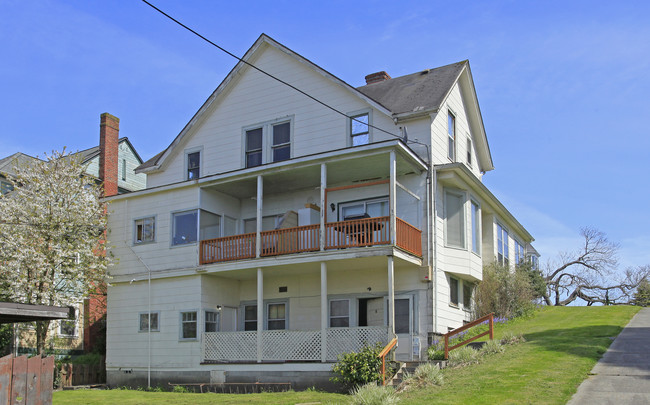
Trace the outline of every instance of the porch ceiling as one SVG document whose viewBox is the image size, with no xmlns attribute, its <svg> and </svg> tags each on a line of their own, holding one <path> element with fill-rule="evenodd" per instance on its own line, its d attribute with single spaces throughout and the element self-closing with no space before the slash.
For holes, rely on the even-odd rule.
<svg viewBox="0 0 650 405">
<path fill-rule="evenodd" d="M 357 183 L 372 180 L 388 179 L 389 175 L 389 162 L 388 153 L 382 153 L 373 155 L 337 160 L 327 163 L 327 186 Z M 320 187 L 320 161 L 314 164 L 299 166 L 284 166 L 262 174 L 263 180 L 264 195 L 282 194 L 294 191 Z M 255 196 L 257 184 L 256 175 L 251 175 L 250 177 L 240 178 L 230 181 L 225 181 L 206 187 L 238 198 L 250 198 Z M 397 176 L 403 175 L 415 172 L 413 166 L 401 155 L 397 153 Z"/>
</svg>

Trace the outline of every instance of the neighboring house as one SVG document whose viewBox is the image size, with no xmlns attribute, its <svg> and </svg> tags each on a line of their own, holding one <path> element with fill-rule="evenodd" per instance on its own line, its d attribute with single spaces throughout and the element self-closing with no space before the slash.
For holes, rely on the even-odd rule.
<svg viewBox="0 0 650 405">
<path fill-rule="evenodd" d="M 105 112 L 100 119 L 100 145 L 70 155 L 79 158 L 81 163 L 86 166 L 86 173 L 100 183 L 104 183 L 106 196 L 126 193 L 143 189 L 146 185 L 146 174 L 136 174 L 134 169 L 144 163 L 127 137 L 119 138 L 119 119 Z M 53 348 L 62 353 L 76 353 L 91 351 L 99 336 L 103 333 L 106 310 L 106 293 L 99 292 L 86 297 L 78 303 L 71 303 L 70 319 L 52 322 L 50 336 L 53 340 Z M 23 166 L 40 160 L 19 152 L 0 160 L 0 183 L 3 195 L 14 189 L 8 179 L 16 174 L 13 169 L 16 164 Z M 20 340 L 16 342 L 19 352 L 32 352 L 36 346 L 36 338 L 33 328 L 24 325 Z"/>
<path fill-rule="evenodd" d="M 108 292 L 107 361 L 108 384 L 115 386 L 177 383 L 186 382 L 292 382 L 297 387 L 327 384 L 332 363 L 340 353 L 360 349 L 363 345 L 398 337 L 397 359 L 406 360 L 424 358 L 431 339 L 471 319 L 473 285 L 482 279 L 482 265 L 497 261 L 513 267 L 533 238 L 481 181 L 483 173 L 494 169 L 469 66 L 466 61 L 391 79 L 385 72 L 365 76 L 369 84 L 355 88 L 263 34 L 242 59 L 306 92 L 353 118 L 347 118 L 240 62 L 234 68 L 170 145 L 135 171 L 147 174 L 147 189 L 110 198 L 109 239 L 118 260 Z"/>
</svg>

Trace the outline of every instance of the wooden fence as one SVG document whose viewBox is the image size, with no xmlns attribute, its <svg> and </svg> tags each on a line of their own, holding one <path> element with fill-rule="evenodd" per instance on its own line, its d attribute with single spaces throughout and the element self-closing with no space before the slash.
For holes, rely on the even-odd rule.
<svg viewBox="0 0 650 405">
<path fill-rule="evenodd" d="M 0 359 L 0 404 L 24 405 L 31 404 L 52 404 L 53 379 L 54 367 L 54 356 L 44 358 L 37 356 L 30 358 L 26 356 L 15 357 L 8 355 Z"/>
<path fill-rule="evenodd" d="M 100 364 L 75 364 L 65 363 L 61 365 L 60 373 L 61 373 L 61 387 L 84 385 L 104 384 L 106 381 L 106 377 L 105 356 L 100 356 Z"/>
</svg>

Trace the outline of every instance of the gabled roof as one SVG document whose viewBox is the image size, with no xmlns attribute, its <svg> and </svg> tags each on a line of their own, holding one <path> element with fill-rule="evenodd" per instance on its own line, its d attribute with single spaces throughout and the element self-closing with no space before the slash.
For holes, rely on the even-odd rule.
<svg viewBox="0 0 650 405">
<path fill-rule="evenodd" d="M 5 176 L 8 175 L 15 176 L 15 172 L 13 171 L 14 165 L 14 161 L 17 161 L 18 165 L 23 165 L 32 163 L 40 161 L 40 159 L 25 154 L 20 152 L 18 152 L 4 158 L 0 159 L 0 174 Z"/>
<path fill-rule="evenodd" d="M 450 90 L 458 79 L 460 74 L 468 61 L 462 61 L 456 63 L 432 69 L 428 69 L 415 73 L 390 79 L 356 88 L 357 89 L 385 106 L 394 114 L 399 114 L 423 111 L 437 111 L 446 98 Z"/>
<path fill-rule="evenodd" d="M 493 163 L 485 131 L 468 60 L 459 62 L 403 76 L 393 78 L 359 87 L 357 89 L 388 108 L 397 122 L 413 118 L 425 116 L 439 111 L 456 83 L 461 89 L 468 107 L 467 112 L 468 121 L 476 142 L 481 171 L 489 171 L 494 169 Z"/>
<path fill-rule="evenodd" d="M 87 162 L 97 156 L 99 156 L 99 145 L 94 147 L 90 148 L 70 154 L 70 156 L 76 157 L 80 157 L 80 160 L 82 164 Z M 133 146 L 128 139 L 128 137 L 123 137 L 118 139 L 118 145 L 122 143 L 122 142 L 126 142 L 134 153 L 141 164 L 143 161 Z"/>
<path fill-rule="evenodd" d="M 314 70 L 318 73 L 329 79 L 335 84 L 341 86 L 377 109 L 390 116 L 391 112 L 383 105 L 329 72 L 304 57 L 281 44 L 265 34 L 261 35 L 241 59 L 246 62 L 239 61 L 217 88 L 204 103 L 198 111 L 169 146 L 163 151 L 136 168 L 136 173 L 146 172 L 155 170 L 159 168 L 163 165 L 166 158 L 172 154 L 175 148 L 202 117 L 207 111 L 212 104 L 225 90 L 241 69 L 249 67 L 245 64 L 260 50 L 263 44 L 269 45 L 294 58 L 299 62 Z"/>
</svg>

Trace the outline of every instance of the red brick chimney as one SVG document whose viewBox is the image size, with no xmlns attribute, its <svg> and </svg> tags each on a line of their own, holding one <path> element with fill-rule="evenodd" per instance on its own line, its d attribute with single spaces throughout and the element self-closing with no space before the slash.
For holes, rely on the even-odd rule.
<svg viewBox="0 0 650 405">
<path fill-rule="evenodd" d="M 366 84 L 371 84 L 381 82 L 392 78 L 384 71 L 380 71 L 380 72 L 373 73 L 366 76 L 365 75 Z"/>
<path fill-rule="evenodd" d="M 103 113 L 100 117 L 99 176 L 103 183 L 104 189 L 104 196 L 110 196 L 117 195 L 118 191 L 118 150 L 119 128 L 119 118 L 107 113 Z"/>
</svg>

